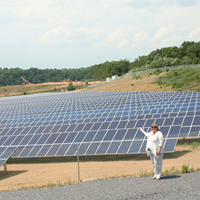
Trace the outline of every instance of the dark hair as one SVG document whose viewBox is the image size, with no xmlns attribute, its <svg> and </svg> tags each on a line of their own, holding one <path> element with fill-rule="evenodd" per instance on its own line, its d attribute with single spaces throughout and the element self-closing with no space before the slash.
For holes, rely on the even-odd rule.
<svg viewBox="0 0 200 200">
<path fill-rule="evenodd" d="M 156 127 L 159 132 L 159 128 L 157 124 L 156 123 L 152 123 L 154 124 L 151 124 L 151 128 L 154 127 Z"/>
</svg>

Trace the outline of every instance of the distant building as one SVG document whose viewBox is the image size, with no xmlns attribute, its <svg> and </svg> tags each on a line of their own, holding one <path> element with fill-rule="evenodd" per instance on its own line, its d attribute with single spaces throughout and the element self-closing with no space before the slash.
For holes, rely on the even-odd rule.
<svg viewBox="0 0 200 200">
<path fill-rule="evenodd" d="M 112 81 L 112 78 L 111 77 L 107 77 L 106 80 L 106 82 L 108 82 Z"/>
<path fill-rule="evenodd" d="M 114 75 L 113 77 L 112 75 L 112 81 L 118 78 L 118 75 Z"/>
</svg>

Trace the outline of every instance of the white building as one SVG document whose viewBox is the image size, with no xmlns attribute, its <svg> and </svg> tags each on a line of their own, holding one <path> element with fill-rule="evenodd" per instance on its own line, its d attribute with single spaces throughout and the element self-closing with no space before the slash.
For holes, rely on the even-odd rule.
<svg viewBox="0 0 200 200">
<path fill-rule="evenodd" d="M 112 81 L 118 78 L 118 75 L 114 75 L 113 77 L 112 75 Z"/>
<path fill-rule="evenodd" d="M 107 77 L 106 80 L 106 82 L 108 82 L 112 81 L 112 78 L 111 77 Z"/>
</svg>

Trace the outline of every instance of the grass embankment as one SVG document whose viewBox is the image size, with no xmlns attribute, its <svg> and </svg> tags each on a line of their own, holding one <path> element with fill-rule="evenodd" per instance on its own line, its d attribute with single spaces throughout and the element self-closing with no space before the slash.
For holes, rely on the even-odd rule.
<svg viewBox="0 0 200 200">
<path fill-rule="evenodd" d="M 184 69 L 178 69 L 170 71 L 166 71 L 168 72 L 163 75 L 164 76 L 160 76 L 152 83 L 160 85 L 161 90 L 164 87 L 168 87 L 170 86 L 172 90 L 182 91 L 186 91 L 191 90 L 198 92 L 200 91 L 200 69 L 198 68 L 186 68 Z M 161 74 L 163 72 L 161 70 L 157 69 L 154 74 Z"/>
<path fill-rule="evenodd" d="M 68 84 L 64 83 L 66 84 L 59 83 L 61 84 L 47 84 L 43 85 L 43 84 L 30 85 L 26 85 L 8 86 L 0 87 L 0 96 L 10 96 L 23 95 L 36 93 L 40 93 L 55 92 L 67 91 L 67 88 Z M 74 85 L 75 89 L 81 89 L 85 86 L 82 84 L 78 84 L 80 85 Z"/>
</svg>

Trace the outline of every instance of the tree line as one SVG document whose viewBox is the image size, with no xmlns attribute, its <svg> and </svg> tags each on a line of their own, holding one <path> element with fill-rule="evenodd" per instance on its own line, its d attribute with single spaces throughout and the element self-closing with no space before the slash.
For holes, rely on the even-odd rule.
<svg viewBox="0 0 200 200">
<path fill-rule="evenodd" d="M 23 81 L 20 77 L 22 76 L 27 80 L 32 83 L 57 82 L 61 80 L 65 80 L 70 79 L 74 81 L 77 80 L 79 81 L 84 80 L 100 80 L 105 79 L 114 75 L 120 76 L 131 71 L 144 70 L 152 68 L 156 68 L 168 66 L 182 65 L 195 64 L 200 64 L 200 42 L 189 41 L 185 41 L 178 47 L 175 46 L 171 47 L 166 47 L 152 51 L 147 55 L 140 56 L 130 63 L 127 59 L 116 61 L 107 61 L 103 63 L 94 65 L 86 68 L 72 69 L 55 69 L 45 69 L 31 68 L 26 70 L 18 68 L 10 68 L 12 69 L 4 68 L 5 69 L 0 68 L 0 86 L 13 85 L 20 85 Z"/>
<path fill-rule="evenodd" d="M 71 69 L 44 69 L 32 68 L 24 70 L 25 69 L 15 68 L 10 68 L 12 69 L 4 68 L 5 69 L 0 68 L 0 86 L 15 85 L 21 85 L 23 81 L 24 82 L 21 78 L 22 77 L 29 81 L 30 83 L 34 83 L 34 84 L 38 83 L 51 82 L 58 82 L 61 80 L 67 80 L 69 79 L 74 81 L 76 80 L 80 81 L 84 80 L 93 79 L 93 77 L 89 74 L 90 70 L 90 67 L 87 68 Z"/>
</svg>

